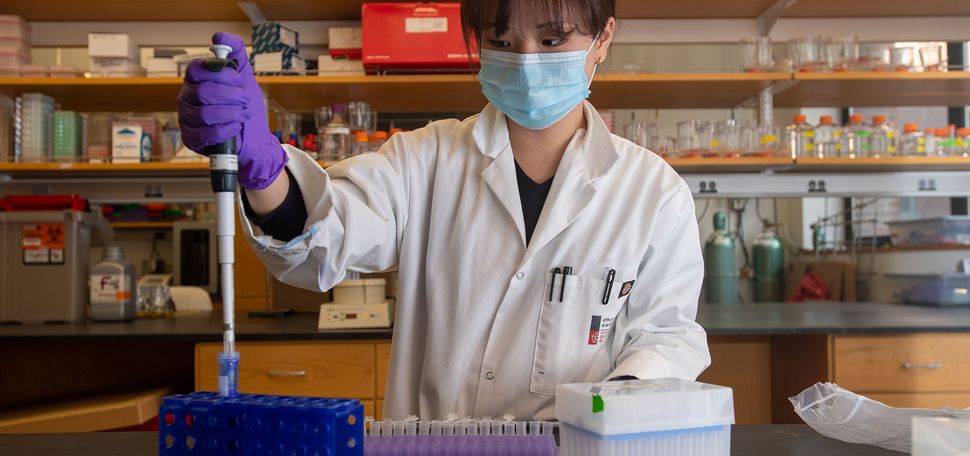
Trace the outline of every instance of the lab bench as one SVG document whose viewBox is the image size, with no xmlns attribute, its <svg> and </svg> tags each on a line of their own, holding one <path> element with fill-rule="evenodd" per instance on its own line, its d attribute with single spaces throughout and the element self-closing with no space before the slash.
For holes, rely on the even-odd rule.
<svg viewBox="0 0 970 456">
<path fill-rule="evenodd" d="M 762 455 L 785 456 L 810 455 L 843 456 L 877 456 L 902 454 L 876 447 L 844 443 L 821 436 L 806 425 L 739 425 L 732 428 L 731 454 L 735 456 Z M 0 448 L 4 449 L 4 456 L 31 456 L 39 454 L 54 454 L 66 456 L 111 456 L 116 455 L 133 456 L 158 454 L 158 434 L 151 432 L 52 434 L 18 435 L 0 436 Z"/>
<path fill-rule="evenodd" d="M 798 423 L 786 398 L 819 381 L 831 381 L 894 406 L 965 407 L 970 405 L 970 309 L 914 307 L 875 303 L 775 303 L 771 304 L 700 305 L 697 320 L 708 331 L 713 363 L 699 380 L 734 387 L 737 421 L 742 424 Z M 0 411 L 39 401 L 138 387 L 169 386 L 176 390 L 215 389 L 216 353 L 221 347 L 221 316 L 213 313 L 124 323 L 101 323 L 0 326 Z M 237 319 L 237 347 L 241 354 L 240 386 L 243 392 L 361 398 L 368 414 L 381 417 L 390 351 L 391 330 L 316 330 L 316 315 L 300 314 L 281 319 Z"/>
</svg>

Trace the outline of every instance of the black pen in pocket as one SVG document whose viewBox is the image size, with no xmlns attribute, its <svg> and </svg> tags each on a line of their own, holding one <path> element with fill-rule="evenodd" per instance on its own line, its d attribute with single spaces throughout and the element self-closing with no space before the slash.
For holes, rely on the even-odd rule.
<svg viewBox="0 0 970 456">
<path fill-rule="evenodd" d="M 567 277 L 572 274 L 572 267 L 566 266 L 563 270 L 563 279 L 561 285 L 560 297 L 559 302 L 563 302 L 564 298 L 565 284 Z"/>
<path fill-rule="evenodd" d="M 603 306 L 608 304 L 615 278 L 616 273 L 615 269 L 610 269 L 607 276 L 605 289 L 602 301 Z"/>
<path fill-rule="evenodd" d="M 550 291 L 549 302 L 552 302 L 554 297 L 555 281 L 558 276 L 561 272 L 560 268 L 556 267 L 553 271 L 553 276 L 552 281 L 550 284 Z"/>
</svg>

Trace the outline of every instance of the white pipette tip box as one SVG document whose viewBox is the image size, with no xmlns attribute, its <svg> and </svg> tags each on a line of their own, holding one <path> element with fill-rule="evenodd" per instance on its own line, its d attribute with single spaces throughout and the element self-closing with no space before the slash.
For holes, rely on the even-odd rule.
<svg viewBox="0 0 970 456">
<path fill-rule="evenodd" d="M 730 452 L 730 431 L 734 421 L 733 392 L 730 388 L 677 379 L 655 379 L 576 384 L 564 384 L 557 387 L 556 416 L 560 423 L 561 456 L 582 455 L 629 455 L 652 456 L 682 454 L 696 456 L 728 456 Z"/>
</svg>

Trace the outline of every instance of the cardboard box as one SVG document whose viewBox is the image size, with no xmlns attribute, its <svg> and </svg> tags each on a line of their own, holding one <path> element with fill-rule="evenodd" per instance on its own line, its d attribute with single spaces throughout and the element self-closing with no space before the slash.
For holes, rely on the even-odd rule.
<svg viewBox="0 0 970 456">
<path fill-rule="evenodd" d="M 344 58 L 336 59 L 329 55 L 322 55 L 318 57 L 318 73 L 321 75 L 336 75 L 359 74 L 364 74 L 364 68 L 361 60 L 352 60 Z"/>
<path fill-rule="evenodd" d="M 88 53 L 91 58 L 108 58 L 125 59 L 135 61 L 139 59 L 138 47 L 127 34 L 105 33 L 88 33 Z"/>
<path fill-rule="evenodd" d="M 148 58 L 147 65 L 147 77 L 175 77 L 179 76 L 179 66 L 178 62 L 170 58 Z"/>
<path fill-rule="evenodd" d="M 144 132 L 142 126 L 136 123 L 114 123 L 112 126 L 112 161 L 116 163 L 135 163 L 149 160 L 151 152 L 151 140 Z M 144 141 L 148 142 L 147 151 L 148 157 L 143 156 L 145 145 Z"/>
<path fill-rule="evenodd" d="M 299 74 L 305 73 L 306 69 L 306 64 L 304 59 L 298 55 L 285 51 L 256 54 L 252 57 L 252 64 L 254 73 L 263 75 L 270 74 L 294 73 Z"/>
<path fill-rule="evenodd" d="M 362 29 L 359 27 L 332 27 L 328 29 L 329 41 L 329 55 L 332 57 L 342 57 L 352 59 L 360 59 L 362 56 Z"/>
<path fill-rule="evenodd" d="M 92 58 L 89 70 L 92 77 L 136 77 L 145 75 L 145 69 L 136 62 L 131 60 L 114 58 Z"/>
<path fill-rule="evenodd" d="M 368 72 L 391 71 L 457 72 L 462 71 L 473 72 L 479 67 L 477 45 L 472 43 L 470 47 L 473 53 L 470 57 L 462 34 L 459 3 L 433 3 L 364 3 L 362 9 L 362 56 L 364 67 Z"/>
<path fill-rule="evenodd" d="M 252 54 L 286 51 L 296 55 L 299 51 L 299 35 L 296 31 L 281 25 L 280 23 L 271 21 L 265 21 L 252 27 Z"/>
<path fill-rule="evenodd" d="M 811 270 L 820 275 L 828 288 L 829 294 L 832 301 L 853 302 L 857 300 L 857 265 L 851 262 L 834 260 L 818 261 L 813 258 L 796 258 L 786 267 L 785 288 L 785 300 L 790 302 L 799 283 L 807 271 Z"/>
</svg>

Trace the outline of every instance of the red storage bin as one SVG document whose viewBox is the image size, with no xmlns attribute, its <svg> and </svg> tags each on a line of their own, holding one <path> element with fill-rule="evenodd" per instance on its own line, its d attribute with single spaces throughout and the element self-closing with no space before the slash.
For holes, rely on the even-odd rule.
<svg viewBox="0 0 970 456">
<path fill-rule="evenodd" d="M 395 72 L 399 73 L 414 72 L 432 73 L 437 72 L 474 72 L 480 67 L 476 43 L 471 44 L 472 55 L 470 59 L 462 33 L 460 15 L 460 4 L 455 2 L 436 3 L 364 3 L 362 9 L 362 40 L 363 64 L 367 72 Z"/>
<path fill-rule="evenodd" d="M 61 211 L 65 210 L 80 211 L 88 211 L 89 208 L 87 200 L 78 195 L 9 195 L 0 199 L 0 211 L 14 212 L 15 211 Z"/>
</svg>

